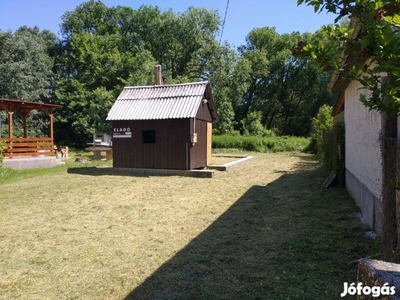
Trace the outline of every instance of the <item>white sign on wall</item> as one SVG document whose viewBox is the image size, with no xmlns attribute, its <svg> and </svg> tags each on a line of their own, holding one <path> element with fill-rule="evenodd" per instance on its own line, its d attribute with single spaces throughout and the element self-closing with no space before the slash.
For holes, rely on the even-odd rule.
<svg viewBox="0 0 400 300">
<path fill-rule="evenodd" d="M 114 128 L 113 131 L 113 138 L 131 138 L 132 136 L 131 130 L 130 127 L 125 127 L 121 128 Z"/>
</svg>

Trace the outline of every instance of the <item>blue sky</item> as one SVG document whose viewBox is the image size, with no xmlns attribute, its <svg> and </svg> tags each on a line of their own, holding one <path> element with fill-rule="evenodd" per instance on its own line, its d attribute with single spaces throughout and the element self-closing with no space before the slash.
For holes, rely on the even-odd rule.
<svg viewBox="0 0 400 300">
<path fill-rule="evenodd" d="M 314 13 L 313 8 L 305 5 L 297 6 L 297 0 L 229 0 L 229 6 L 222 40 L 226 40 L 233 46 L 239 46 L 245 44 L 245 37 L 253 28 L 268 27 L 274 27 L 279 34 L 290 33 L 297 31 L 301 33 L 308 32 L 313 33 L 322 26 L 334 23 L 335 15 L 323 13 Z M 62 15 L 67 11 L 71 11 L 84 1 L 80 0 L 0 0 L 0 30 L 5 31 L 10 30 L 14 31 L 24 25 L 31 27 L 37 26 L 42 30 L 47 29 L 53 32 L 58 33 Z M 144 0 L 140 1 L 128 0 L 102 0 L 106 6 L 130 6 L 135 9 L 143 5 L 150 5 L 157 6 L 162 10 L 167 10 L 171 8 L 174 12 L 185 12 L 189 6 L 200 7 L 217 10 L 223 19 L 228 0 L 192 0 L 188 1 L 178 0 Z"/>
</svg>

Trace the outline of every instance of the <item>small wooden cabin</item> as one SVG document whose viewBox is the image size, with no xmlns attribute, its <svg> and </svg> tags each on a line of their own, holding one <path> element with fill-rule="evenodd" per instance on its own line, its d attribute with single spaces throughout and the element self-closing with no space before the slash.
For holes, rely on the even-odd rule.
<svg viewBox="0 0 400 300">
<path fill-rule="evenodd" d="M 188 170 L 206 167 L 211 162 L 211 150 L 212 124 L 218 120 L 209 82 L 201 82 L 182 84 L 129 87 L 125 87 L 112 107 L 108 114 L 107 120 L 112 121 L 113 166 L 119 168 L 142 168 Z"/>
</svg>

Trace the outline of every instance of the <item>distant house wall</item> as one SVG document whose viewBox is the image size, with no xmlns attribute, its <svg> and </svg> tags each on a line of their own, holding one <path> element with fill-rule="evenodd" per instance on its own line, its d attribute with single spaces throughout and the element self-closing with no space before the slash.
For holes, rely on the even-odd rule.
<svg viewBox="0 0 400 300">
<path fill-rule="evenodd" d="M 360 208 L 363 215 L 369 225 L 379 232 L 381 227 L 382 171 L 382 162 L 380 140 L 382 121 L 381 115 L 374 110 L 372 111 L 365 107 L 360 100 L 360 92 L 366 93 L 367 91 L 359 89 L 362 87 L 357 81 L 352 81 L 345 91 L 345 133 L 346 151 L 345 155 L 346 163 L 346 187 Z"/>
</svg>

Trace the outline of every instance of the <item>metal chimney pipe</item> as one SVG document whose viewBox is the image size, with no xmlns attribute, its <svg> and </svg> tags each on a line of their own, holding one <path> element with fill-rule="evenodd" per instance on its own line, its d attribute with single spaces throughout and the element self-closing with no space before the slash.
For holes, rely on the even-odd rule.
<svg viewBox="0 0 400 300">
<path fill-rule="evenodd" d="M 154 69 L 155 81 L 156 85 L 163 85 L 162 70 L 162 69 L 161 65 L 155 65 Z"/>
</svg>

